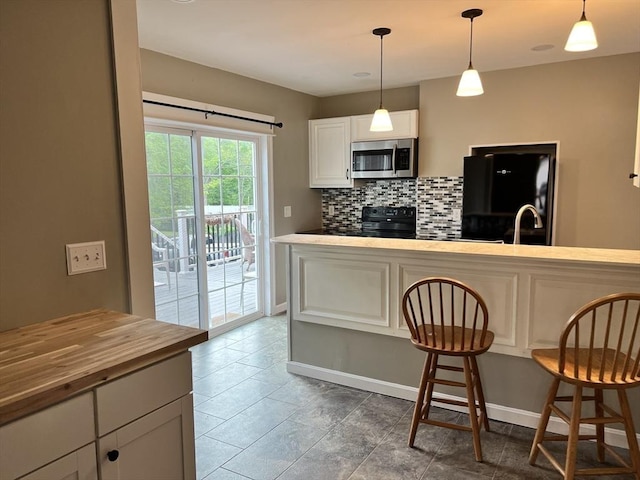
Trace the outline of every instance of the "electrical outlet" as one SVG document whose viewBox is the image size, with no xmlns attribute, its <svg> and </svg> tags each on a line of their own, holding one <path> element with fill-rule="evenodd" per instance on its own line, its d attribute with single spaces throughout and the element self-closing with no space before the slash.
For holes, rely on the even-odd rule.
<svg viewBox="0 0 640 480">
<path fill-rule="evenodd" d="M 328 208 L 328 214 L 329 216 L 333 216 L 335 213 L 335 207 L 333 205 L 329 205 Z"/>
<path fill-rule="evenodd" d="M 66 244 L 66 254 L 68 275 L 74 275 L 93 271 L 106 269 L 105 241 L 96 241 L 90 242 L 71 244 Z"/>
<path fill-rule="evenodd" d="M 455 208 L 452 213 L 453 221 L 460 222 L 461 220 L 461 211 L 459 208 Z"/>
<path fill-rule="evenodd" d="M 284 206 L 284 217 L 291 217 L 291 206 Z"/>
</svg>

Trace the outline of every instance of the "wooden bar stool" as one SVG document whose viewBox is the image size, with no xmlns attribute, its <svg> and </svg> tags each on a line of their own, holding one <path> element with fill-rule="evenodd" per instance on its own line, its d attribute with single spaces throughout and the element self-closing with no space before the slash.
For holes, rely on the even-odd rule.
<svg viewBox="0 0 640 480">
<path fill-rule="evenodd" d="M 483 424 L 486 431 L 490 430 L 476 356 L 487 351 L 493 342 L 494 334 L 487 329 L 488 321 L 488 312 L 485 302 L 476 291 L 463 283 L 453 279 L 440 277 L 431 277 L 420 280 L 409 287 L 403 296 L 402 305 L 405 320 L 411 332 L 411 341 L 416 348 L 427 352 L 411 426 L 408 445 L 413 448 L 418 425 L 422 423 L 472 432 L 475 457 L 476 461 L 482 461 L 482 453 L 480 440 L 480 429 Z M 447 422 L 429 419 L 429 410 L 432 402 L 436 402 L 467 407 L 469 411 L 470 427 Z M 465 388 L 467 402 L 432 396 L 435 384 L 460 387 Z M 437 369 L 464 373 L 464 381 L 455 381 L 437 377 Z M 439 364 L 439 356 L 462 357 L 462 367 Z"/>
<path fill-rule="evenodd" d="M 532 350 L 532 358 L 543 368 L 554 376 L 541 416 L 530 454 L 529 463 L 534 465 L 539 451 L 544 454 L 565 479 L 573 479 L 575 475 L 635 474 L 635 479 L 640 480 L 640 455 L 626 389 L 640 385 L 640 293 L 619 293 L 599 298 L 585 305 L 572 315 L 560 337 L 559 348 Z M 605 451 L 609 453 L 621 466 L 576 469 L 577 442 L 582 440 L 595 440 L 597 445 L 597 456 L 600 463 L 605 461 Z M 605 443 L 604 432 L 605 424 L 620 423 L 624 425 L 629 448 L 630 464 Z M 544 435 L 552 412 L 569 425 L 569 435 Z M 564 469 L 560 463 L 542 443 L 546 441 L 568 441 Z M 620 414 L 604 403 L 603 394 L 604 389 L 616 390 L 620 406 Z M 583 401 L 595 401 L 595 417 L 582 417 L 582 405 Z M 572 384 L 574 389 L 573 396 L 556 396 L 561 381 Z M 595 425 L 595 434 L 579 434 L 580 424 Z M 569 415 L 556 406 L 556 402 L 571 402 L 571 410 Z M 585 388 L 594 389 L 594 394 L 588 397 L 582 393 Z"/>
</svg>

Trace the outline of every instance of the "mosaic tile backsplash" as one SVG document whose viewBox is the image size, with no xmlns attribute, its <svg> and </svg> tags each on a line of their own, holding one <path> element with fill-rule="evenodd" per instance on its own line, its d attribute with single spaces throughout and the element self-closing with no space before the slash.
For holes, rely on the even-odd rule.
<svg viewBox="0 0 640 480">
<path fill-rule="evenodd" d="M 461 222 L 459 218 L 454 219 L 454 211 L 462 212 L 462 197 L 463 177 L 421 177 L 416 179 L 367 181 L 353 188 L 331 188 L 322 190 L 322 225 L 324 229 L 341 230 L 361 229 L 361 211 L 363 206 L 417 206 L 417 235 L 424 238 L 439 239 L 459 238 L 461 234 Z M 329 215 L 331 207 L 334 215 Z"/>
</svg>

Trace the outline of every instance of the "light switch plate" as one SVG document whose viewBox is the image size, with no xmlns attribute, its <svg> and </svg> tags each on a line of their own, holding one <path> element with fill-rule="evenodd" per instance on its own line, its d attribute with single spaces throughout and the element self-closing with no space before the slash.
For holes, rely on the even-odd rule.
<svg viewBox="0 0 640 480">
<path fill-rule="evenodd" d="M 291 217 L 291 206 L 284 206 L 284 217 L 289 218 L 287 217 Z"/>
<path fill-rule="evenodd" d="M 89 242 L 72 244 L 66 244 L 66 255 L 68 275 L 73 275 L 106 269 L 105 241 L 102 241 Z"/>
</svg>

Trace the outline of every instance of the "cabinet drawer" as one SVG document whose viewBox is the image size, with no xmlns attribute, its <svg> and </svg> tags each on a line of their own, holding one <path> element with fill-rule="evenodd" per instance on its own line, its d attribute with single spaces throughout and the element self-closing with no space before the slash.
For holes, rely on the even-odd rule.
<svg viewBox="0 0 640 480">
<path fill-rule="evenodd" d="M 98 436 L 102 436 L 140 417 L 189 393 L 192 389 L 191 364 L 191 353 L 187 351 L 176 356 L 106 384 L 96 389 L 97 424 Z"/>
<path fill-rule="evenodd" d="M 6 425 L 0 428 L 0 479 L 15 479 L 94 441 L 95 436 L 93 400 L 93 392 L 88 392 Z"/>
</svg>

